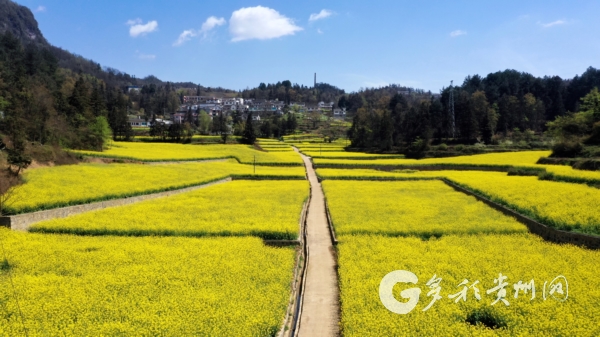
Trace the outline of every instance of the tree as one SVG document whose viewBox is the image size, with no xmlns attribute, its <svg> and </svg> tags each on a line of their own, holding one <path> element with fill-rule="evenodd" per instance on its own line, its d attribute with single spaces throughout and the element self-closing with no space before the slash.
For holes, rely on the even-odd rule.
<svg viewBox="0 0 600 337">
<path fill-rule="evenodd" d="M 347 107 L 347 103 L 346 96 L 344 95 L 340 97 L 337 104 L 340 109 L 346 109 Z"/>
<path fill-rule="evenodd" d="M 189 123 L 190 122 L 185 122 L 183 125 L 182 129 L 184 140 L 184 142 L 189 143 L 192 141 L 193 136 L 195 132 L 194 129 L 194 125 Z"/>
<path fill-rule="evenodd" d="M 312 129 L 317 129 L 320 124 L 321 120 L 321 113 L 317 110 L 315 110 L 311 112 L 310 111 L 308 119 L 309 118 L 312 124 Z"/>
<path fill-rule="evenodd" d="M 98 142 L 98 149 L 101 150 L 107 149 L 111 145 L 112 139 L 112 132 L 106 117 L 102 116 L 98 116 L 95 123 L 91 125 L 90 130 L 91 134 L 95 136 Z"/>
<path fill-rule="evenodd" d="M 12 204 L 17 201 L 16 190 L 21 184 L 21 179 L 17 176 L 10 174 L 10 172 L 6 170 L 0 170 L 0 216 L 6 215 L 6 211 L 8 207 Z"/>
<path fill-rule="evenodd" d="M 518 126 L 521 130 L 525 130 L 530 128 L 531 120 L 534 117 L 535 113 L 536 99 L 534 95 L 530 93 L 524 95 L 521 101 L 521 106 L 519 118 L 519 122 Z"/>
<path fill-rule="evenodd" d="M 198 124 L 199 132 L 204 135 L 210 134 L 209 133 L 210 129 L 211 119 L 206 112 L 207 111 L 201 110 L 198 117 Z"/>
<path fill-rule="evenodd" d="M 295 131 L 297 127 L 297 120 L 295 116 L 294 112 L 290 112 L 287 116 L 286 125 L 286 133 L 295 133 Z"/>
<path fill-rule="evenodd" d="M 595 121 L 600 120 L 600 93 L 597 87 L 595 87 L 585 96 L 581 100 L 580 111 L 589 112 L 591 113 Z"/>
<path fill-rule="evenodd" d="M 218 117 L 214 118 L 213 119 L 213 132 L 220 135 L 224 143 L 226 144 L 227 142 L 228 137 L 230 133 L 227 116 L 226 117 L 225 113 L 221 112 Z"/>
<path fill-rule="evenodd" d="M 6 149 L 8 155 L 7 157 L 7 161 L 9 165 L 9 170 L 16 176 L 18 176 L 22 170 L 27 168 L 32 162 L 31 157 L 25 153 L 25 143 L 23 139 L 12 139 L 13 143 L 13 149 Z"/>
<path fill-rule="evenodd" d="M 467 92 L 463 90 L 455 90 L 455 111 L 456 125 L 458 133 L 456 136 L 461 138 L 465 142 L 470 142 L 476 138 L 479 134 L 477 118 L 470 106 L 470 101 L 471 95 Z"/>
<path fill-rule="evenodd" d="M 272 135 L 272 130 L 271 123 L 268 119 L 267 121 L 263 122 L 260 127 L 261 136 L 265 138 L 270 138 Z"/>
<path fill-rule="evenodd" d="M 388 151 L 392 149 L 393 143 L 393 137 L 394 131 L 393 122 L 390 111 L 384 111 L 381 121 L 379 134 L 380 142 L 379 146 L 380 150 L 384 151 Z"/>
<path fill-rule="evenodd" d="M 415 141 L 409 146 L 406 152 L 406 158 L 415 159 L 421 159 L 425 157 L 426 153 L 429 148 L 429 141 L 426 139 L 422 139 L 418 136 Z"/>
<path fill-rule="evenodd" d="M 152 122 L 151 120 L 150 130 L 149 132 L 151 137 L 159 137 L 163 140 L 167 139 L 166 138 L 167 127 L 163 121 L 159 121 L 156 119 L 156 115 L 153 115 Z"/>
<path fill-rule="evenodd" d="M 236 136 L 243 136 L 245 127 L 245 123 L 240 121 L 240 122 L 235 123 L 233 127 L 233 134 Z"/>
<path fill-rule="evenodd" d="M 519 107 L 519 101 L 517 97 L 510 95 L 503 95 L 500 99 L 498 103 L 499 113 L 499 129 L 506 135 L 508 131 L 513 129 L 517 126 L 517 122 L 518 118 L 517 115 Z"/>
<path fill-rule="evenodd" d="M 194 125 L 195 122 L 193 117 L 193 113 L 191 107 L 188 107 L 187 111 L 186 112 L 185 118 L 185 122 L 191 124 L 189 125 Z"/>
<path fill-rule="evenodd" d="M 173 141 L 180 142 L 182 138 L 184 135 L 184 125 L 180 123 L 174 123 L 168 126 L 168 136 L 171 141 Z"/>
<path fill-rule="evenodd" d="M 580 100 L 582 101 L 581 107 L 582 111 L 577 113 L 571 113 L 564 116 L 560 116 L 553 121 L 547 124 L 549 133 L 558 138 L 563 143 L 578 143 L 585 139 L 587 143 L 597 143 L 597 135 L 600 119 L 600 92 L 595 88 Z"/>
<path fill-rule="evenodd" d="M 252 113 L 248 113 L 245 126 L 244 125 L 244 130 L 243 135 L 241 141 L 245 144 L 253 144 L 256 140 L 256 136 L 254 130 L 254 128 L 252 122 Z"/>
<path fill-rule="evenodd" d="M 489 113 L 490 107 L 484 91 L 476 91 L 471 95 L 470 104 L 470 117 L 473 121 L 474 126 L 470 136 L 470 140 L 476 138 L 480 136 L 487 123 L 487 117 Z M 490 140 L 492 135 L 489 135 Z"/>
</svg>

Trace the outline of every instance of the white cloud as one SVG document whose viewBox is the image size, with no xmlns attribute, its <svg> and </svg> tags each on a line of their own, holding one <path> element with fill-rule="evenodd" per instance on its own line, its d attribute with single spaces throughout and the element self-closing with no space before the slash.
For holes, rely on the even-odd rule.
<svg viewBox="0 0 600 337">
<path fill-rule="evenodd" d="M 325 9 L 323 9 L 318 13 L 314 13 L 310 15 L 309 20 L 310 21 L 316 21 L 322 19 L 324 19 L 333 15 L 333 12 L 329 10 Z"/>
<path fill-rule="evenodd" d="M 155 60 L 157 55 L 149 54 L 140 53 L 136 51 L 136 53 L 139 59 L 144 60 Z"/>
<path fill-rule="evenodd" d="M 194 37 L 198 36 L 197 35 L 196 31 L 192 29 L 193 30 L 186 30 L 180 34 L 180 35 L 177 41 L 173 43 L 173 46 L 180 46 Z"/>
<path fill-rule="evenodd" d="M 197 36 L 202 35 L 205 39 L 208 35 L 208 33 L 216 27 L 224 25 L 227 21 L 223 18 L 218 18 L 214 16 L 211 16 L 204 22 L 200 30 L 196 30 L 192 29 L 188 30 L 184 30 L 180 35 L 177 41 L 173 42 L 173 46 L 180 46 L 186 42 Z"/>
<path fill-rule="evenodd" d="M 142 20 L 138 18 L 134 20 L 128 20 L 126 23 L 126 25 L 132 26 L 137 24 L 141 24 L 142 22 Z"/>
<path fill-rule="evenodd" d="M 214 16 L 211 16 L 204 22 L 201 28 L 200 33 L 204 34 L 206 36 L 207 33 L 216 27 L 224 25 L 227 21 L 223 18 L 218 18 Z"/>
<path fill-rule="evenodd" d="M 450 33 L 450 36 L 454 38 L 462 35 L 466 35 L 467 33 L 466 31 L 460 30 L 455 30 Z"/>
<path fill-rule="evenodd" d="M 389 85 L 389 83 L 385 81 L 366 81 L 363 83 L 366 87 L 371 88 L 376 88 L 385 87 Z"/>
<path fill-rule="evenodd" d="M 131 37 L 143 36 L 150 33 L 155 31 L 158 29 L 158 25 L 157 21 L 150 21 L 145 24 L 144 25 L 142 20 L 138 18 L 134 20 L 128 20 L 126 24 L 131 27 L 129 32 Z"/>
<path fill-rule="evenodd" d="M 243 8 L 233 12 L 230 21 L 229 29 L 232 36 L 232 41 L 237 42 L 245 40 L 256 39 L 263 40 L 276 38 L 288 35 L 293 35 L 297 32 L 304 29 L 294 24 L 293 20 L 282 15 L 278 11 L 266 7 L 258 6 Z"/>
<path fill-rule="evenodd" d="M 318 34 L 324 34 L 324 32 L 320 29 L 317 30 Z"/>
<path fill-rule="evenodd" d="M 46 7 L 41 5 L 37 7 L 35 11 L 36 12 L 44 12 L 46 11 Z"/>
<path fill-rule="evenodd" d="M 562 25 L 568 23 L 564 20 L 558 20 L 548 23 L 537 23 L 539 24 L 544 28 L 548 28 L 553 26 Z"/>
</svg>

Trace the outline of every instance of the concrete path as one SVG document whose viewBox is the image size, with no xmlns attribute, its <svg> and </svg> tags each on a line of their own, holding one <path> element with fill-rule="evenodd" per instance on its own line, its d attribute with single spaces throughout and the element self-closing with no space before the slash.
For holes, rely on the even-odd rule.
<svg viewBox="0 0 600 337">
<path fill-rule="evenodd" d="M 299 337 L 339 336 L 339 288 L 336 270 L 336 260 L 326 217 L 323 192 L 309 158 L 301 154 L 305 164 L 312 189 L 311 201 L 309 207 L 306 226 L 307 242 L 309 253 L 308 267 L 305 282 L 299 332 Z"/>
</svg>

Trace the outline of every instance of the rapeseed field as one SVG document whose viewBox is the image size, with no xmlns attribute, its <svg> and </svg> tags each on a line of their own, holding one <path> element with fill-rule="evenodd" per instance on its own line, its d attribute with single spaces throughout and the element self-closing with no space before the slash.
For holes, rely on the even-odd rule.
<svg viewBox="0 0 600 337">
<path fill-rule="evenodd" d="M 379 159 L 370 161 L 358 160 L 328 159 L 322 159 L 314 158 L 314 164 L 319 165 L 339 166 L 339 168 L 357 166 L 369 166 L 378 167 L 386 166 L 419 165 L 462 165 L 485 166 L 522 166 L 533 165 L 542 157 L 546 157 L 550 155 L 550 151 L 523 151 L 519 152 L 493 153 L 476 155 L 442 158 L 430 158 L 418 160 L 414 159 Z"/>
<path fill-rule="evenodd" d="M 0 273 L 0 336 L 148 336 L 152 335 L 173 336 L 273 336 L 279 329 L 288 304 L 295 252 L 293 248 L 267 248 L 259 238 L 200 238 L 151 237 L 139 238 L 113 237 L 85 237 L 62 235 L 19 233 L 0 228 L 0 236 L 5 254 L 2 258 Z"/>
<path fill-rule="evenodd" d="M 598 235 L 600 234 L 600 210 L 598 202 L 600 198 L 600 190 L 586 185 L 563 182 L 540 180 L 536 177 L 509 176 L 502 172 L 464 171 L 422 171 L 418 172 L 410 171 L 387 172 L 375 170 L 357 169 L 318 169 L 317 174 L 325 179 L 329 178 L 362 179 L 398 179 L 402 180 L 435 179 L 445 178 L 466 188 L 472 190 L 497 202 L 555 228 L 570 231 L 575 231 Z M 333 181 L 325 180 L 324 186 Z M 386 186 L 387 182 L 381 185 Z"/>
<path fill-rule="evenodd" d="M 413 182 L 391 181 L 382 182 L 360 181 L 343 181 L 327 180 L 322 183 L 336 233 L 340 235 L 353 234 L 379 234 L 389 236 L 420 236 L 425 238 L 450 234 L 479 233 L 506 233 L 527 232 L 527 227 L 504 215 L 472 197 L 458 192 L 440 181 L 417 181 Z"/>
<path fill-rule="evenodd" d="M 293 240 L 298 238 L 300 220 L 303 203 L 308 197 L 308 181 L 243 181 L 239 180 L 173 196 L 145 201 L 130 205 L 89 212 L 65 218 L 46 221 L 35 224 L 30 230 L 35 232 L 80 234 L 89 235 L 115 235 L 138 236 L 158 235 L 167 236 L 256 236 L 265 239 Z"/>
<path fill-rule="evenodd" d="M 27 171 L 25 175 L 25 183 L 18 188 L 15 193 L 14 202 L 7 206 L 7 211 L 13 214 L 22 213 L 112 199 L 152 193 L 198 185 L 233 176 L 262 177 L 279 177 L 295 179 L 303 179 L 305 175 L 304 167 L 278 167 L 260 166 L 256 167 L 239 164 L 233 159 L 226 162 L 189 163 L 150 165 L 128 164 L 86 164 L 40 168 Z"/>
<path fill-rule="evenodd" d="M 396 238 L 373 235 L 342 235 L 338 246 L 341 299 L 341 327 L 344 336 L 596 336 L 600 335 L 600 327 L 594 318 L 600 315 L 600 264 L 600 252 L 588 250 L 569 245 L 560 245 L 547 242 L 531 234 L 478 234 L 474 235 L 445 235 L 438 239 L 423 240 L 417 237 Z M 409 271 L 419 278 L 417 284 L 399 283 L 394 286 L 394 295 L 399 301 L 406 302 L 399 293 L 410 288 L 420 289 L 419 301 L 411 312 L 401 315 L 393 313 L 384 307 L 379 297 L 379 287 L 384 275 L 397 270 Z M 506 292 L 504 300 L 496 302 L 500 290 L 487 292 L 497 286 L 501 273 Z M 531 288 L 526 294 L 523 290 L 516 291 L 518 283 L 530 285 L 533 279 L 535 299 Z M 561 282 L 561 293 L 553 286 L 563 279 L 554 280 L 562 274 L 567 282 Z M 466 289 L 465 297 L 455 295 Z M 433 301 L 439 287 L 439 298 Z M 479 301 L 475 295 L 475 289 L 478 289 Z M 552 287 L 557 291 L 551 295 Z"/>
<path fill-rule="evenodd" d="M 197 145 L 162 143 L 147 143 L 115 142 L 111 148 L 102 152 L 73 150 L 72 152 L 83 155 L 99 157 L 117 158 L 152 162 L 169 161 L 196 161 L 201 160 L 233 158 L 244 164 L 253 164 L 255 159 L 257 164 L 262 165 L 285 166 L 302 166 L 301 158 L 295 153 L 289 152 L 273 153 L 258 151 L 247 145 Z"/>
</svg>

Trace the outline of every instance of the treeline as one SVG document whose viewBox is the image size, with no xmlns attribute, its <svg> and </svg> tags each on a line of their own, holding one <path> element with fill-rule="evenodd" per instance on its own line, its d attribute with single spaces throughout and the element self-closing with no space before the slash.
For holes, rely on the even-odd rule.
<svg viewBox="0 0 600 337">
<path fill-rule="evenodd" d="M 324 83 L 317 83 L 316 87 L 308 87 L 303 85 L 293 84 L 288 80 L 280 82 L 273 84 L 269 84 L 261 83 L 257 88 L 242 90 L 241 97 L 246 99 L 250 98 L 255 99 L 277 100 L 282 101 L 289 105 L 293 102 L 311 103 L 326 102 L 335 102 L 339 97 L 345 93 L 343 90 L 331 85 Z"/>
<path fill-rule="evenodd" d="M 77 73 L 61 67 L 51 48 L 31 43 L 24 45 L 9 31 L 0 35 L 0 112 L 0 133 L 8 136 L 14 149 L 25 148 L 26 142 L 57 145 L 68 148 L 101 150 L 111 135 L 114 140 L 129 140 L 133 134 L 129 121 L 128 112 L 145 108 L 152 113 L 175 111 L 179 104 L 179 97 L 173 84 L 160 85 L 152 84 L 144 86 L 141 92 L 129 96 L 125 88 L 119 85 L 124 80 L 128 79 L 127 75 L 101 71 L 102 77 L 113 78 L 110 82 L 118 85 L 111 85 L 102 79 L 87 73 Z"/>
<path fill-rule="evenodd" d="M 407 92 L 399 89 L 394 94 L 389 88 L 364 90 L 341 97 L 337 105 L 344 106 L 354 115 L 349 137 L 354 147 L 390 150 L 394 147 L 407 147 L 420 139 L 423 144 L 434 138 L 437 142 L 448 141 L 466 143 L 484 142 L 488 144 L 496 142 L 498 134 L 506 135 L 515 130 L 522 131 L 530 130 L 539 133 L 547 130 L 547 122 L 555 120 L 559 116 L 564 116 L 569 112 L 579 111 L 582 98 L 594 88 L 600 86 L 600 71 L 590 67 L 585 73 L 570 80 L 564 80 L 557 76 L 538 78 L 526 73 L 510 70 L 490 74 L 483 78 L 478 75 L 467 77 L 460 86 L 444 88 L 438 97 L 421 91 Z M 454 102 L 454 119 L 451 111 L 451 97 Z"/>
<path fill-rule="evenodd" d="M 100 65 L 43 43 L 34 43 L 16 36 L 9 30 L 0 36 L 0 133 L 9 137 L 10 149 L 23 150 L 27 142 L 34 142 L 78 149 L 88 149 L 101 150 L 111 136 L 115 140 L 130 140 L 133 135 L 128 115 L 142 113 L 149 121 L 155 116 L 177 111 L 185 89 L 173 83 L 161 81 L 152 75 L 142 81 L 114 69 L 102 69 Z M 144 83 L 139 92 L 133 90 L 128 92 L 128 86 Z M 213 90 L 189 83 L 185 84 L 197 90 Z M 55 55 L 57 50 L 64 54 L 60 58 Z M 70 69 L 80 69 L 76 73 Z"/>
<path fill-rule="evenodd" d="M 280 115 L 276 113 L 269 116 L 263 116 L 262 121 L 253 121 L 251 112 L 241 112 L 237 111 L 232 113 L 229 117 L 221 115 L 213 119 L 212 128 L 212 132 L 218 133 L 223 129 L 221 126 L 221 119 L 224 118 L 228 119 L 227 123 L 230 123 L 234 126 L 232 131 L 233 135 L 244 137 L 248 132 L 248 126 L 253 125 L 252 133 L 264 138 L 270 138 L 272 137 L 279 138 L 289 134 L 293 134 L 296 130 L 298 126 L 297 116 L 292 113 L 287 113 L 283 115 Z"/>
<path fill-rule="evenodd" d="M 27 141 L 45 144 L 54 144 L 74 148 L 101 149 L 110 134 L 109 124 L 113 130 L 116 138 L 126 138 L 129 133 L 127 114 L 128 98 L 117 88 L 109 88 L 102 81 L 88 75 L 79 75 L 58 67 L 58 61 L 49 49 L 31 44 L 23 46 L 18 38 L 8 32 L 0 36 L 0 111 L 3 111 L 0 121 L 0 132 L 8 136 L 14 149 L 23 149 Z"/>
</svg>

